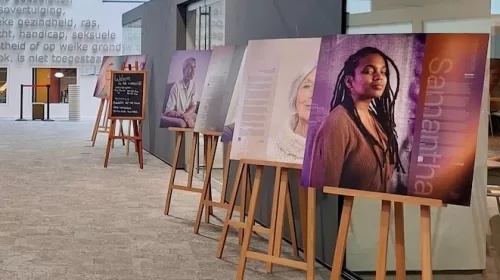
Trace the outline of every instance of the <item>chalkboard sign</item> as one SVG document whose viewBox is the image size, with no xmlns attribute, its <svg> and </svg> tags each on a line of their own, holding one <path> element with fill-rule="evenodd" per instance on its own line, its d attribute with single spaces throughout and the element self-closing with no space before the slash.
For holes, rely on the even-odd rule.
<svg viewBox="0 0 500 280">
<path fill-rule="evenodd" d="M 112 71 L 110 106 L 110 119 L 145 120 L 146 85 L 146 71 Z"/>
</svg>

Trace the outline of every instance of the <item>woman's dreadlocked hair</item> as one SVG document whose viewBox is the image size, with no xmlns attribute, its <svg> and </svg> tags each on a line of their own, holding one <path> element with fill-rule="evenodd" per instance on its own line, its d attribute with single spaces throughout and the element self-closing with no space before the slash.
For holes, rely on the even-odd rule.
<svg viewBox="0 0 500 280">
<path fill-rule="evenodd" d="M 331 105 L 330 112 L 339 105 L 342 105 L 349 113 L 358 127 L 369 143 L 372 149 L 382 170 L 382 165 L 375 151 L 375 146 L 379 144 L 374 137 L 368 131 L 361 121 L 349 89 L 345 83 L 346 76 L 350 76 L 354 77 L 355 73 L 355 69 L 359 64 L 360 59 L 369 55 L 376 54 L 382 56 L 387 67 L 386 73 L 387 83 L 382 96 L 379 98 L 374 98 L 370 106 L 370 111 L 374 114 L 375 118 L 381 126 L 388 138 L 388 150 L 390 157 L 390 163 L 394 165 L 397 171 L 401 172 L 405 172 L 400 159 L 397 138 L 397 133 L 395 130 L 394 110 L 395 104 L 399 90 L 400 76 L 399 70 L 393 60 L 377 48 L 371 47 L 366 47 L 359 50 L 347 59 L 342 70 L 338 76 Z M 390 84 L 390 76 L 389 65 L 394 68 L 397 81 L 395 90 L 393 90 Z"/>
</svg>

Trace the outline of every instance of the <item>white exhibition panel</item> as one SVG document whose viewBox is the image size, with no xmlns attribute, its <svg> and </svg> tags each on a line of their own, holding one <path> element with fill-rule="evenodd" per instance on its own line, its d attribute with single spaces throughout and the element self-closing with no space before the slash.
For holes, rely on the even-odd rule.
<svg viewBox="0 0 500 280">
<path fill-rule="evenodd" d="M 432 240 L 433 270 L 483 270 L 486 265 L 486 236 L 488 227 L 486 201 L 487 169 L 486 165 L 487 155 L 488 99 L 486 94 L 482 101 L 482 105 L 474 177 L 471 207 L 448 206 L 444 209 L 432 209 Z M 354 271 L 375 271 L 381 203 L 377 201 L 361 199 L 355 199 L 346 253 L 347 267 Z M 406 205 L 405 210 L 405 230 L 406 264 L 407 270 L 414 271 L 420 271 L 420 235 L 419 206 Z M 459 32 L 480 33 L 489 33 L 490 23 L 489 19 L 467 20 L 424 22 L 424 32 L 455 33 Z M 357 34 L 412 33 L 412 23 L 396 23 L 383 25 L 349 27 L 348 34 Z M 395 270 L 394 228 L 391 224 L 388 255 L 388 270 Z M 488 92 L 489 82 L 485 82 L 485 92 Z"/>
</svg>

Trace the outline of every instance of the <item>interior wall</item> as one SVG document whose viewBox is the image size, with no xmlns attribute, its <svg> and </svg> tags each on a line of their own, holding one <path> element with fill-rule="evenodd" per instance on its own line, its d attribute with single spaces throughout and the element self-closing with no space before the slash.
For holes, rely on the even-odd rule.
<svg viewBox="0 0 500 280">
<path fill-rule="evenodd" d="M 20 52 L 16 50 L 2 50 L 2 54 L 8 55 L 13 58 L 11 62 L 0 60 L 0 68 L 7 68 L 7 90 L 6 103 L 0 103 L 0 119 L 6 118 L 11 119 L 18 118 L 20 109 L 20 84 L 33 84 L 32 68 L 77 68 L 81 74 L 86 69 L 101 66 L 88 63 L 53 62 L 50 56 L 90 56 L 121 55 L 120 51 L 108 51 L 98 50 L 94 52 L 90 47 L 94 44 L 120 44 L 122 40 L 122 28 L 120 19 L 123 13 L 138 6 L 138 3 L 126 3 L 110 2 L 106 3 L 101 0 L 73 0 L 68 7 L 63 7 L 63 14 L 59 20 L 73 20 L 74 28 L 68 29 L 52 27 L 26 27 L 24 31 L 40 32 L 45 31 L 56 31 L 64 32 L 68 36 L 68 40 L 58 40 L 46 37 L 38 39 L 21 38 L 17 35 L 13 41 L 26 44 L 27 50 Z M 94 75 L 78 75 L 78 80 L 81 92 L 80 101 L 82 119 L 95 119 L 100 100 L 92 96 L 98 77 Z M 113 32 L 117 35 L 114 40 L 72 40 L 72 32 L 84 32 L 80 22 L 85 20 L 95 20 L 99 27 L 92 30 L 100 33 L 107 32 Z M 51 104 L 50 113 L 52 119 L 68 119 L 68 104 Z M 23 104 L 24 118 L 30 118 L 32 108 L 31 104 L 33 90 L 25 87 Z M 89 44 L 89 50 L 85 51 L 80 50 L 64 51 L 59 48 L 60 44 L 67 44 L 76 42 Z M 29 15 L 17 12 L 6 17 L 6 19 L 13 19 L 16 24 L 19 19 L 51 19 L 51 16 Z M 36 51 L 29 51 L 30 44 L 40 42 L 41 46 L 52 43 L 57 47 L 53 52 L 40 50 Z M 41 55 L 48 55 L 48 62 L 29 62 L 27 57 L 34 54 Z M 26 55 L 26 61 L 20 63 L 17 59 L 18 54 Z M 19 1 L 19 8 L 31 5 L 25 1 Z M 20 28 L 15 25 L 12 29 L 14 34 L 18 34 Z M 12 1 L 8 1 L 7 6 L 17 5 Z M 3 5 L 5 1 L 0 1 Z M 53 4 L 57 7 L 62 6 Z"/>
<path fill-rule="evenodd" d="M 159 129 L 159 118 L 164 97 L 169 66 L 172 52 L 177 49 L 185 49 L 186 43 L 185 13 L 187 4 L 195 1 L 175 0 L 169 1 L 153 0 L 123 15 L 123 24 L 142 17 L 142 54 L 148 54 L 150 63 L 147 68 L 149 74 L 148 89 L 147 116 L 143 126 L 144 148 L 171 165 L 175 147 L 175 135 L 166 129 Z M 226 2 L 226 21 L 225 40 L 227 45 L 246 45 L 248 40 L 257 39 L 289 38 L 302 37 L 315 37 L 341 33 L 345 27 L 344 20 L 345 0 L 318 0 L 314 1 L 292 0 L 231 0 Z M 335 238 L 337 231 L 337 199 L 333 197 L 325 197 L 321 196 L 318 200 L 318 214 L 319 218 L 317 234 L 317 257 L 329 265 L 332 260 Z M 264 224 L 268 224 L 271 205 L 272 187 L 274 180 L 274 170 L 265 168 L 257 219 Z M 296 180 L 291 179 L 291 186 L 293 203 L 297 205 L 297 187 Z M 229 186 L 232 186 L 238 162 L 232 162 L 230 168 L 230 176 Z M 178 168 L 183 168 L 185 164 L 184 148 L 182 148 Z M 300 240 L 298 212 L 294 208 L 294 215 Z"/>
<path fill-rule="evenodd" d="M 487 223 L 486 200 L 487 169 L 486 165 L 487 155 L 487 148 L 488 84 L 486 81 L 483 96 L 475 167 L 471 207 L 460 207 L 451 205 L 445 208 L 432 211 L 432 241 L 433 269 L 442 271 L 457 270 L 481 270 L 486 268 L 486 237 Z M 463 1 L 450 4 L 439 4 L 393 10 L 376 11 L 369 13 L 353 15 L 349 17 L 348 27 L 349 33 L 416 33 L 420 32 L 437 33 L 489 33 L 491 24 L 489 0 Z M 351 228 L 347 248 L 347 268 L 356 271 L 374 271 L 376 264 L 376 255 L 378 222 L 380 217 L 380 202 L 358 199 L 354 205 Z M 419 209 L 415 206 L 405 206 L 405 227 L 406 263 L 407 269 L 416 271 L 420 270 Z M 394 231 L 391 227 L 388 260 L 388 270 L 395 270 L 394 251 Z"/>
</svg>

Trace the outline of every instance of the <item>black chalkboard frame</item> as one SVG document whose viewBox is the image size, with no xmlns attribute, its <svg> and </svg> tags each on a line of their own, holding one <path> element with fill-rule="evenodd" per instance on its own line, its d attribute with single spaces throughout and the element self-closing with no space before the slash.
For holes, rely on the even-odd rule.
<svg viewBox="0 0 500 280">
<path fill-rule="evenodd" d="M 146 82 L 147 84 L 147 72 L 145 71 L 133 71 L 127 70 L 129 71 L 111 71 L 111 79 L 109 97 L 109 103 L 108 101 L 109 106 L 108 110 L 109 114 L 109 119 L 114 120 L 144 120 L 145 118 L 146 103 L 147 89 Z M 114 79 L 114 75 L 119 74 L 132 74 L 130 73 L 137 74 L 142 74 L 143 76 L 142 102 L 142 113 L 140 117 L 133 117 L 117 116 L 113 116 L 112 106 L 113 104 L 113 99 Z"/>
</svg>

